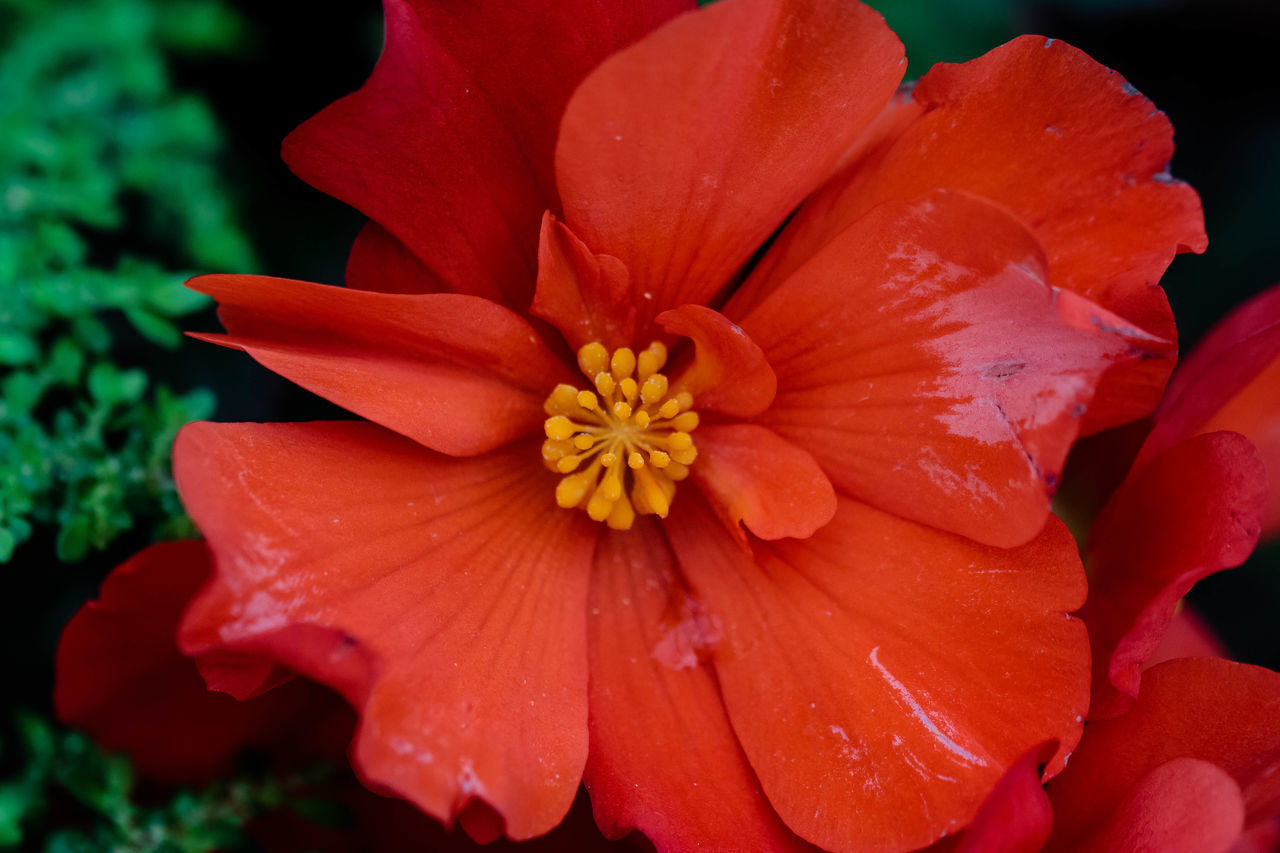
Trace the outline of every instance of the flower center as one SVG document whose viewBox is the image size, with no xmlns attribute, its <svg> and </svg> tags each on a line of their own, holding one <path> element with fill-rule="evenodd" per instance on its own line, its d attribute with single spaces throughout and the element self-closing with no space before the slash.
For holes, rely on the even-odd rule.
<svg viewBox="0 0 1280 853">
<path fill-rule="evenodd" d="M 668 397 L 668 378 L 660 372 L 668 355 L 664 344 L 655 341 L 637 356 L 630 348 L 619 348 L 611 354 L 600 342 L 592 342 L 578 350 L 578 365 L 594 386 L 594 391 L 560 383 L 546 400 L 545 440 L 541 451 L 549 468 L 565 475 L 556 486 L 556 502 L 563 508 L 581 507 L 594 519 L 617 529 L 630 529 L 638 512 L 666 517 L 675 491 L 675 482 L 686 478 L 697 454 L 690 432 L 698 426 L 698 414 L 689 410 L 694 400 L 686 391 Z"/>
</svg>

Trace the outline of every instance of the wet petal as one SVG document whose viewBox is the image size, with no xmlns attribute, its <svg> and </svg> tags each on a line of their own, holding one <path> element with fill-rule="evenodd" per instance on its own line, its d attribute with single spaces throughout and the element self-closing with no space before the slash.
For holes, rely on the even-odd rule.
<svg viewBox="0 0 1280 853">
<path fill-rule="evenodd" d="M 912 204 L 886 203 L 834 239 L 740 323 L 763 350 L 778 379 L 778 396 L 759 421 L 813 454 L 838 490 L 913 520 L 1008 548 L 1029 540 L 1042 528 L 1064 461 L 1101 374 L 1115 362 L 1136 357 L 1130 332 L 1091 322 L 1078 297 L 1047 288 L 1039 244 L 1023 226 L 1002 210 L 966 195 L 939 192 Z"/>
<path fill-rule="evenodd" d="M 587 707 L 585 615 L 588 571 L 597 528 L 583 516 L 557 509 L 535 444 L 467 460 L 441 456 L 382 429 L 361 422 L 269 425 L 191 425 L 180 434 L 175 451 L 175 474 L 186 506 L 213 548 L 219 573 L 193 605 L 182 628 L 187 652 L 222 646 L 268 655 L 343 692 L 362 717 L 352 761 L 367 782 L 396 793 L 446 823 L 476 805 L 496 809 L 512 839 L 536 836 L 558 823 L 573 799 L 587 754 Z"/>
<path fill-rule="evenodd" d="M 552 4 L 519 0 L 497 4 L 442 4 L 417 0 L 384 0 L 387 44 L 373 74 L 360 90 L 336 102 L 298 128 L 285 142 L 283 154 L 290 167 L 304 180 L 360 209 L 398 239 L 453 290 L 487 297 L 523 311 L 533 293 L 538 225 L 544 210 L 558 208 L 552 172 L 552 152 L 563 108 L 575 86 L 598 62 L 693 4 L 680 0 L 615 3 L 598 0 L 569 0 Z M 546 33 L 573 33 L 573 37 L 547 38 Z"/>
<path fill-rule="evenodd" d="M 1167 175 L 1173 150 L 1172 129 L 1165 115 L 1115 73 L 1064 42 L 1025 35 L 964 64 L 938 64 L 922 78 L 911 94 L 922 110 L 888 151 L 878 150 L 853 164 L 800 212 L 754 275 L 771 284 L 752 283 L 752 289 L 775 287 L 839 232 L 884 200 L 909 200 L 938 187 L 964 191 L 990 199 L 1028 223 L 1045 248 L 1051 285 L 1078 293 L 1158 339 L 1176 341 L 1173 320 L 1165 295 L 1155 284 L 1177 251 L 1203 251 L 1206 243 L 1199 199 L 1191 188 Z M 1090 430 L 1136 418 L 1154 407 L 1174 362 L 1167 360 L 1129 362 L 1110 371 L 1087 424 Z"/>
<path fill-rule="evenodd" d="M 1094 686 L 1090 717 L 1110 717 L 1125 712 L 1138 694 L 1141 666 L 1158 646 L 1181 598 L 1204 576 L 1241 564 L 1254 548 L 1260 529 L 1260 514 L 1267 492 L 1266 474 L 1252 445 L 1239 434 L 1223 432 L 1190 438 L 1161 454 L 1131 475 L 1106 505 L 1092 529 L 1087 551 L 1090 562 L 1090 596 L 1080 616 L 1089 628 L 1094 657 Z"/>
<path fill-rule="evenodd" d="M 707 302 L 830 171 L 892 95 L 905 70 L 902 47 L 879 15 L 864 5 L 833 0 L 734 0 L 685 15 L 602 63 L 575 92 L 566 109 L 556 153 L 556 174 L 567 222 L 592 250 L 618 256 L 629 269 L 642 338 L 656 314 L 681 304 Z"/>
<path fill-rule="evenodd" d="M 266 277 L 218 275 L 194 278 L 189 286 L 217 298 L 227 335 L 204 335 L 200 337 L 246 351 L 266 367 L 348 409 L 438 451 L 458 455 L 473 455 L 541 430 L 543 398 L 556 381 L 573 376 L 540 340 L 528 322 L 505 308 L 477 297 L 454 294 L 383 294 Z"/>
<path fill-rule="evenodd" d="M 993 549 L 842 499 L 834 520 L 808 539 L 752 540 L 753 562 L 710 513 L 692 495 L 665 524 L 683 573 L 717 622 L 722 639 L 711 651 L 730 719 L 769 800 L 793 831 L 830 850 L 914 849 L 969 823 L 987 792 L 1026 749 L 1052 737 L 1070 750 L 1078 739 L 1088 691 L 1088 654 L 1084 626 L 1064 614 L 1083 600 L 1084 578 L 1069 533 L 1053 520 L 1041 536 L 1018 550 Z"/>
<path fill-rule="evenodd" d="M 589 629 L 591 747 L 585 775 L 599 823 L 609 837 L 620 837 L 633 828 L 643 832 L 661 852 L 721 846 L 728 839 L 743 849 L 792 850 L 812 849 L 786 829 L 765 798 L 732 732 L 710 667 L 700 659 L 717 636 L 715 624 L 688 596 L 675 572 L 670 551 L 655 523 L 642 518 L 631 532 L 606 534 L 601 540 L 591 581 Z"/>
</svg>

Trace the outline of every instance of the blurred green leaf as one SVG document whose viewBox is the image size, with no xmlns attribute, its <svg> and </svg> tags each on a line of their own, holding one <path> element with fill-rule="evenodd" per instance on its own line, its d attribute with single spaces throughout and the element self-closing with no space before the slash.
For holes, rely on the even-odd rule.
<svg viewBox="0 0 1280 853">
<path fill-rule="evenodd" d="M 39 524 L 56 527 L 56 551 L 63 560 L 79 559 L 144 519 L 159 534 L 190 534 L 168 470 L 169 445 L 183 422 L 210 414 L 208 392 L 175 393 L 150 383 L 140 366 L 159 356 L 121 338 L 128 333 L 159 349 L 181 346 L 181 318 L 207 305 L 209 299 L 182 286 L 190 272 L 170 269 L 173 262 L 200 268 L 252 270 L 252 253 L 218 169 L 221 135 L 216 118 L 202 100 L 172 87 L 166 50 L 198 55 L 233 50 L 246 36 L 245 23 L 221 0 L 84 0 L 71 4 L 0 0 L 0 183 L 0 364 L 7 368 L 0 384 L 0 562 L 8 561 Z M 133 364 L 121 363 L 118 346 L 128 342 Z"/>
</svg>

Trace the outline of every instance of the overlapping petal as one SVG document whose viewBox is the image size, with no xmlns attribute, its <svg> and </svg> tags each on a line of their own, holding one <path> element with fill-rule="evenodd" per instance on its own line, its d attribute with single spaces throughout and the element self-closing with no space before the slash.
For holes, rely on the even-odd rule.
<svg viewBox="0 0 1280 853">
<path fill-rule="evenodd" d="M 758 420 L 812 453 L 839 490 L 899 515 L 992 544 L 1009 547 L 1029 540 L 1043 525 L 1061 468 L 1100 375 L 1112 364 L 1134 357 L 1131 339 L 1097 324 L 1078 329 L 1079 298 L 1064 312 L 1059 295 L 1045 284 L 1044 259 L 1036 238 L 1004 211 L 964 194 L 938 192 L 914 203 L 885 203 L 841 233 L 739 323 L 768 357 L 779 382 L 774 404 Z"/>
<path fill-rule="evenodd" d="M 302 179 L 360 209 L 402 242 L 451 289 L 483 296 L 524 310 L 533 292 L 538 224 L 544 210 L 558 208 L 552 173 L 552 153 L 561 114 L 573 88 L 602 59 L 694 4 L 685 0 L 529 2 L 426 2 L 422 0 L 385 0 L 386 45 L 375 71 L 360 90 L 336 102 L 298 128 L 284 143 L 284 159 Z"/>
<path fill-rule="evenodd" d="M 969 63 L 936 65 L 911 92 L 921 112 L 890 148 L 875 147 L 806 205 L 753 275 L 752 289 L 775 287 L 829 240 L 876 205 L 891 199 L 908 200 L 939 187 L 974 193 L 1004 206 L 1027 224 L 1046 248 L 1050 284 L 1083 295 L 1159 340 L 1175 341 L 1172 314 L 1157 281 L 1177 251 L 1202 251 L 1206 245 L 1199 199 L 1191 188 L 1169 177 L 1167 169 L 1173 151 L 1171 127 L 1166 117 L 1118 75 L 1061 41 L 1024 35 Z M 1088 421 L 1092 430 L 1144 415 L 1157 403 L 1173 359 L 1136 361 L 1111 372 Z"/>
<path fill-rule="evenodd" d="M 629 270 L 642 337 L 658 312 L 687 303 L 703 303 L 718 292 L 798 204 L 828 176 L 843 154 L 889 100 L 905 69 L 902 46 L 879 15 L 868 7 L 839 0 L 738 0 L 712 5 L 675 20 L 637 44 L 610 57 L 585 79 L 566 107 L 555 157 L 557 182 L 563 200 L 565 220 L 593 251 L 618 256 Z"/>
<path fill-rule="evenodd" d="M 929 847 L 926 853 L 1038 853 L 1049 837 L 1053 821 L 1052 809 L 1041 782 L 1042 769 L 1058 750 L 1055 742 L 1047 742 L 1029 749 L 1011 766 L 992 789 L 972 822 L 960 835 L 950 836 Z"/>
<path fill-rule="evenodd" d="M 711 410 L 742 418 L 757 415 L 769 406 L 776 394 L 777 379 L 762 350 L 742 329 L 720 313 L 700 305 L 686 305 L 663 312 L 656 320 L 667 333 L 687 337 L 694 345 L 695 351 L 688 365 L 674 378 L 673 389 L 691 392 L 700 411 Z"/>
<path fill-rule="evenodd" d="M 1114 810 L 1136 791 L 1156 805 L 1182 782 L 1164 786 L 1164 795 L 1143 788 L 1154 784 L 1147 775 L 1174 759 L 1195 759 L 1220 767 L 1234 782 L 1243 796 L 1246 826 L 1280 812 L 1280 731 L 1274 723 L 1280 713 L 1280 674 L 1258 667 L 1216 659 L 1178 659 L 1152 668 L 1143 679 L 1142 690 L 1132 710 L 1114 719 L 1091 721 L 1087 734 L 1065 772 L 1047 786 L 1055 814 L 1055 830 L 1047 851 L 1072 851 L 1091 834 L 1102 830 Z M 1203 806 L 1230 809 L 1229 797 L 1217 783 Z M 1201 807 L 1179 802 L 1181 817 L 1194 816 Z M 1177 812 L 1163 818 L 1178 819 Z"/>
<path fill-rule="evenodd" d="M 439 451 L 459 455 L 477 454 L 538 431 L 544 415 L 542 405 L 548 386 L 573 376 L 522 317 L 492 302 L 460 294 L 385 294 L 265 277 L 219 275 L 194 278 L 189 286 L 217 298 L 227 335 L 203 335 L 205 339 L 244 350 L 268 368 L 354 412 Z"/>
<path fill-rule="evenodd" d="M 1193 437 L 1167 450 L 1133 473 L 1113 496 L 1093 526 L 1088 547 L 1091 572 L 1089 598 L 1081 614 L 1090 631 L 1094 665 L 1092 717 L 1110 717 L 1124 712 L 1138 695 L 1141 665 L 1154 652 L 1170 623 L 1178 603 L 1195 582 L 1212 573 L 1241 564 L 1253 549 L 1260 531 L 1260 513 L 1267 494 L 1266 473 L 1251 442 L 1236 433 L 1220 432 Z"/>
<path fill-rule="evenodd" d="M 631 291 L 628 271 L 621 261 L 612 256 L 595 254 L 566 226 L 548 213 L 544 216 L 540 238 L 537 288 L 529 311 L 554 325 L 575 351 L 589 343 L 600 341 L 611 351 L 634 344 L 636 310 L 630 301 Z"/>
<path fill-rule="evenodd" d="M 89 732 L 104 748 L 126 752 L 142 775 L 168 782 L 199 783 L 230 770 L 239 750 L 270 747 L 278 754 L 291 748 L 341 754 L 352 722 L 337 697 L 313 684 L 295 681 L 250 702 L 239 702 L 229 696 L 207 690 L 193 660 L 179 653 L 175 636 L 184 607 L 211 572 L 207 547 L 196 540 L 153 545 L 117 568 L 104 580 L 99 599 L 86 604 L 67 624 L 58 648 L 54 700 L 60 719 Z"/>
<path fill-rule="evenodd" d="M 695 479 L 733 530 L 741 522 L 757 536 L 771 540 L 786 537 L 808 537 L 831 520 L 836 508 L 836 496 L 831 484 L 811 454 L 766 428 L 752 424 L 732 424 L 701 427 L 698 432 L 699 457 L 694 472 Z"/>
<path fill-rule="evenodd" d="M 584 778 L 593 800 L 597 820 L 608 836 L 617 837 L 637 828 L 663 852 L 698 849 L 811 850 L 784 826 L 763 795 L 728 722 L 713 673 L 702 659 L 718 636 L 713 615 L 697 610 L 677 575 L 668 546 L 654 523 L 642 519 L 632 531 L 603 536 L 596 556 L 591 585 L 589 627 L 591 749 Z"/>
<path fill-rule="evenodd" d="M 588 573 L 597 530 L 582 514 L 558 511 L 539 465 L 536 443 L 465 460 L 441 456 L 375 426 L 359 423 L 275 425 L 190 425 L 180 434 L 175 451 L 175 473 L 185 503 L 215 553 L 218 571 L 214 581 L 193 604 L 182 629 L 186 652 L 221 646 L 266 654 L 340 690 L 362 715 L 352 761 L 369 783 L 404 797 L 445 822 L 477 803 L 496 809 L 512 839 L 545 833 L 563 817 L 577 788 L 587 752 L 586 603 Z"/>
<path fill-rule="evenodd" d="M 446 292 L 450 289 L 406 247 L 377 223 L 369 222 L 359 232 L 349 255 L 344 277 L 346 285 L 355 289 L 391 293 L 431 293 Z"/>
<path fill-rule="evenodd" d="M 665 525 L 691 591 L 717 619 L 721 639 L 711 653 L 734 729 L 772 805 L 795 832 L 826 849 L 874 851 L 920 847 L 967 824 L 1000 774 L 1033 744 L 1056 738 L 1068 752 L 1079 738 L 1088 692 L 1086 639 L 1083 625 L 1065 615 L 1084 598 L 1084 577 L 1069 534 L 1053 520 L 1039 538 L 1016 550 L 994 549 L 898 518 L 850 500 L 841 500 L 834 520 L 807 540 L 752 541 L 754 561 L 722 528 L 709 509 L 692 496 Z"/>
</svg>

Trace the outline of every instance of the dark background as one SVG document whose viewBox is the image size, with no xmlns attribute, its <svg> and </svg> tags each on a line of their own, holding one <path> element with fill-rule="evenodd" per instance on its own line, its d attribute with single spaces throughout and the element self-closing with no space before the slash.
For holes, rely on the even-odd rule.
<svg viewBox="0 0 1280 853">
<path fill-rule="evenodd" d="M 1201 192 L 1211 244 L 1205 256 L 1180 256 L 1163 280 L 1180 326 L 1184 352 L 1231 307 L 1280 278 L 1280 255 L 1276 235 L 1280 187 L 1280 88 L 1274 66 L 1280 43 L 1280 4 L 1265 0 L 1158 2 L 1065 0 L 1015 3 L 996 0 L 889 0 L 876 4 L 907 44 L 910 79 L 920 76 L 932 62 L 970 59 L 1018 33 L 1033 32 L 1067 41 L 1123 74 L 1172 118 L 1179 144 L 1172 171 Z M 199 92 L 213 105 L 228 139 L 225 173 L 241 198 L 245 226 L 260 258 L 260 273 L 332 283 L 341 283 L 346 253 L 364 218 L 295 179 L 278 159 L 280 141 L 296 125 L 334 99 L 358 87 L 374 64 L 381 41 L 381 13 L 375 0 L 318 3 L 295 0 L 241 0 L 236 4 L 250 25 L 243 49 L 233 57 L 184 61 L 173 69 L 179 86 Z M 147 542 L 127 535 L 108 551 L 67 569 L 54 566 L 50 543 L 36 539 L 26 545 L 27 557 L 48 553 L 49 571 L 24 579 L 28 589 L 5 610 L 3 646 L 19 650 L 8 673 L 17 704 L 48 710 L 53 650 L 60 627 L 110 569 Z M 146 367 L 175 388 L 211 387 L 219 394 L 219 420 L 288 420 L 341 416 L 336 410 L 261 369 L 241 354 L 189 341 L 178 356 Z M 1264 548 L 1244 568 L 1203 581 L 1192 596 L 1240 659 L 1280 669 L 1280 641 L 1274 617 L 1280 610 L 1280 546 Z M 217 328 L 211 311 L 192 324 L 201 330 Z"/>
</svg>

